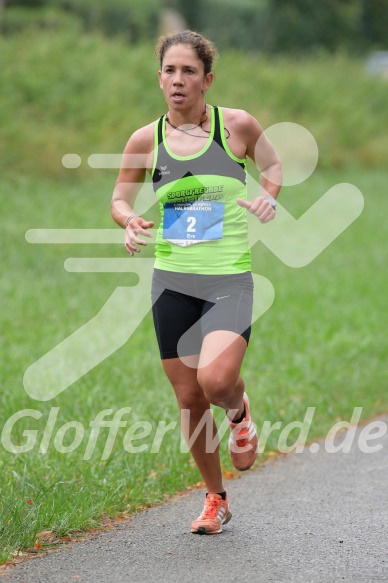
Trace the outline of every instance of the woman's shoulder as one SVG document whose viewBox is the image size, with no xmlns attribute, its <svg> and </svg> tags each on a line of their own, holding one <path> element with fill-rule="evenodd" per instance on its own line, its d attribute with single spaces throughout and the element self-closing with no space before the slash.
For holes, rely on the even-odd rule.
<svg viewBox="0 0 388 583">
<path fill-rule="evenodd" d="M 136 130 L 130 137 L 128 141 L 126 146 L 126 150 L 135 151 L 139 153 L 146 153 L 151 151 L 154 147 L 154 137 L 155 125 L 157 121 L 151 123 Z"/>
<path fill-rule="evenodd" d="M 220 107 L 223 115 L 224 121 L 230 124 L 245 125 L 249 125 L 254 120 L 253 116 L 246 111 L 241 109 L 234 109 L 232 108 Z"/>
<path fill-rule="evenodd" d="M 243 142 L 251 142 L 252 140 L 256 141 L 263 131 L 262 128 L 256 118 L 246 111 L 241 109 L 222 108 L 224 122 L 224 126 L 231 132 L 241 138 Z"/>
</svg>

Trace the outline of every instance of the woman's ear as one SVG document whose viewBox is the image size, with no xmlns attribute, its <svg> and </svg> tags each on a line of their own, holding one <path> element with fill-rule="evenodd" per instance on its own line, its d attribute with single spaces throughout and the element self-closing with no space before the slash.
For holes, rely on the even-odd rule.
<svg viewBox="0 0 388 583">
<path fill-rule="evenodd" d="M 214 79 L 214 74 L 213 72 L 209 72 L 206 76 L 205 74 L 203 85 L 203 91 L 207 91 L 210 87 Z"/>
</svg>

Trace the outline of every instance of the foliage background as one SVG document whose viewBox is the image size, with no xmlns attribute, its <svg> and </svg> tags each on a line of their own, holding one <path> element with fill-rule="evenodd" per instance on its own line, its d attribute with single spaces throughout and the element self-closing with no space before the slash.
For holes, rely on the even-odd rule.
<svg viewBox="0 0 388 583">
<path fill-rule="evenodd" d="M 302 52 L 321 49 L 333 52 L 339 49 L 362 53 L 369 49 L 386 49 L 388 22 L 388 0 L 321 0 L 317 3 L 312 0 L 242 0 L 237 4 L 232 0 L 147 0 L 113 0 L 108 3 L 103 0 L 8 0 L 2 0 L 3 9 L 2 28 L 3 34 L 11 34 L 32 24 L 41 28 L 53 28 L 67 16 L 81 25 L 84 31 L 99 30 L 111 37 L 120 34 L 131 43 L 152 40 L 159 31 L 160 12 L 166 9 L 173 9 L 182 14 L 190 28 L 201 31 L 214 40 L 221 50 L 232 47 L 248 50 L 260 50 L 280 52 Z"/>
</svg>

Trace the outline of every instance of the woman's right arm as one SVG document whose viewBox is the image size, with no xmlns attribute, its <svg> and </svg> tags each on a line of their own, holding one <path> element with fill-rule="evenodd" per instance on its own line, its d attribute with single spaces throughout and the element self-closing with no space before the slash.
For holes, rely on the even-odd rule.
<svg viewBox="0 0 388 583">
<path fill-rule="evenodd" d="M 125 248 L 131 256 L 136 252 L 141 252 L 137 245 L 146 245 L 145 241 L 139 238 L 139 234 L 148 237 L 153 236 L 146 230 L 154 226 L 153 221 L 146 221 L 141 217 L 137 216 L 134 211 L 134 207 L 137 195 L 144 182 L 147 163 L 147 159 L 152 148 L 153 133 L 150 126 L 146 126 L 133 134 L 129 140 L 125 148 L 119 173 L 115 186 L 111 202 L 111 211 L 112 217 L 118 225 L 125 229 Z"/>
</svg>

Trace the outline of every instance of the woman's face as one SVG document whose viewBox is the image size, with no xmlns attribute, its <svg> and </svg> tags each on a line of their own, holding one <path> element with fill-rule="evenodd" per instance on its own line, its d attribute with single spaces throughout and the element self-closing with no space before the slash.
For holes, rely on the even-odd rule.
<svg viewBox="0 0 388 583">
<path fill-rule="evenodd" d="M 214 74 L 210 73 L 204 76 L 204 65 L 190 45 L 180 44 L 171 46 L 165 53 L 161 69 L 158 73 L 160 86 L 164 93 L 165 98 L 169 108 L 179 110 L 189 109 L 202 99 L 203 92 L 209 88 L 213 80 Z"/>
</svg>

